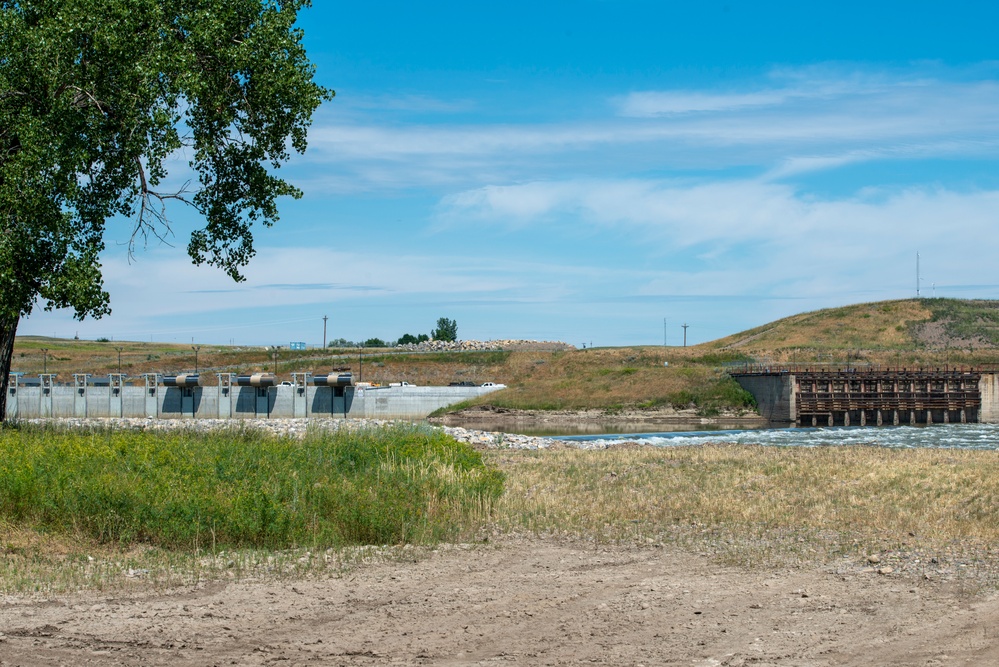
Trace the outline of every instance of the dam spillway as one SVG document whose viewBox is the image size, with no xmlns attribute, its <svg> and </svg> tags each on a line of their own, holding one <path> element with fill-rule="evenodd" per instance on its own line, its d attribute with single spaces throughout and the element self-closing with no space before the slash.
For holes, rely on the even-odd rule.
<svg viewBox="0 0 999 667">
<path fill-rule="evenodd" d="M 996 372 L 972 369 L 947 369 L 925 370 L 853 368 L 845 369 L 776 369 L 764 368 L 730 373 L 734 379 L 756 399 L 761 415 L 774 422 L 791 422 L 805 426 L 852 426 L 949 423 L 999 423 L 999 389 Z"/>
<path fill-rule="evenodd" d="M 112 374 L 96 382 L 88 374 L 73 374 L 73 383 L 56 383 L 56 374 L 41 374 L 37 381 L 28 384 L 23 377 L 11 373 L 6 399 L 8 419 L 64 418 L 249 419 L 287 418 L 351 418 L 418 420 L 425 418 L 435 410 L 499 390 L 503 386 L 376 386 L 353 384 L 348 374 L 314 375 L 310 373 L 293 373 L 291 382 L 279 385 L 274 375 L 265 373 L 240 376 L 230 373 L 217 373 L 217 385 L 202 386 L 203 377 L 196 374 L 165 375 L 145 374 L 142 385 L 129 385 L 122 374 Z"/>
</svg>

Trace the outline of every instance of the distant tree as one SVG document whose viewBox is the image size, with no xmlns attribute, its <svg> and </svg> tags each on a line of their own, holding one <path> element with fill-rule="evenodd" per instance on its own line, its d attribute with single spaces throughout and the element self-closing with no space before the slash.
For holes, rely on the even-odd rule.
<svg viewBox="0 0 999 667">
<path fill-rule="evenodd" d="M 435 340 L 452 342 L 457 340 L 457 321 L 443 317 L 438 319 L 436 328 L 431 334 L 431 338 Z"/>
<path fill-rule="evenodd" d="M 316 84 L 296 20 L 307 0 L 0 0 L 0 419 L 5 416 L 8 376 L 18 322 L 37 308 L 71 308 L 78 319 L 110 313 L 99 260 L 107 221 L 130 220 L 131 245 L 170 235 L 166 203 L 189 205 L 202 226 L 192 233 L 186 250 L 195 264 L 216 266 L 239 282 L 242 269 L 254 255 L 252 224 L 270 225 L 278 219 L 276 200 L 282 196 L 301 197 L 301 192 L 276 174 L 292 151 L 304 152 L 313 111 L 333 93 Z M 167 190 L 168 170 L 179 158 L 187 163 L 182 172 L 189 183 Z"/>
<path fill-rule="evenodd" d="M 416 344 L 429 340 L 429 336 L 425 334 L 419 334 L 417 337 L 407 333 L 398 339 L 396 345 Z"/>
<path fill-rule="evenodd" d="M 365 340 L 363 344 L 364 347 L 387 347 L 386 342 L 379 338 L 376 337 Z"/>
<path fill-rule="evenodd" d="M 332 348 L 346 348 L 359 347 L 359 344 L 341 337 L 336 339 L 330 340 L 327 347 Z"/>
</svg>

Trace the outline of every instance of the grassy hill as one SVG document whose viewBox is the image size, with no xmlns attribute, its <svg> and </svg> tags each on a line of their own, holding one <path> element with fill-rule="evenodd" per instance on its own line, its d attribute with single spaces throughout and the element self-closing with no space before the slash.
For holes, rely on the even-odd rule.
<svg viewBox="0 0 999 667">
<path fill-rule="evenodd" d="M 949 364 L 954 365 L 995 364 L 999 340 L 999 300 L 912 299 L 869 303 L 802 313 L 705 344 L 707 348 L 719 351 L 739 351 L 747 356 L 776 363 L 805 362 L 853 363 L 858 360 L 892 366 L 901 363 L 908 366 Z"/>
<path fill-rule="evenodd" d="M 214 384 L 214 372 L 276 371 L 283 379 L 293 372 L 327 373 L 334 368 L 349 367 L 360 380 L 384 383 L 403 380 L 422 385 L 445 385 L 451 382 L 502 382 L 510 387 L 481 400 L 502 408 L 539 409 L 601 409 L 607 411 L 695 406 L 704 414 L 750 406 L 751 400 L 727 374 L 726 369 L 741 362 L 903 365 L 907 367 L 955 365 L 990 365 L 999 362 L 999 301 L 913 299 L 854 305 L 799 314 L 721 339 L 688 348 L 647 346 L 558 351 L 510 351 L 422 353 L 398 353 L 391 350 L 367 351 L 360 358 L 355 350 L 279 350 L 276 361 L 272 351 L 259 347 L 200 346 L 197 367 Z M 15 344 L 14 370 L 36 375 L 43 370 L 43 349 L 48 349 L 46 367 L 68 381 L 74 371 L 101 375 L 117 371 L 119 346 L 122 371 L 136 377 L 146 372 L 175 373 L 195 370 L 195 351 L 188 345 L 124 342 L 99 342 L 20 337 Z"/>
</svg>

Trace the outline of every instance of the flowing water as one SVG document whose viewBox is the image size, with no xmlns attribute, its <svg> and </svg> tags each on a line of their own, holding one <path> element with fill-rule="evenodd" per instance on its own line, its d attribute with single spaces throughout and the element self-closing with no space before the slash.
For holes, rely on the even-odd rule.
<svg viewBox="0 0 999 667">
<path fill-rule="evenodd" d="M 694 445 L 723 442 L 727 443 L 811 447 L 849 445 L 867 445 L 894 448 L 946 448 L 999 450 L 999 424 L 941 424 L 927 426 L 865 427 L 774 428 L 743 430 L 669 432 L 647 433 L 551 436 L 556 439 L 597 444 L 598 441 L 627 441 L 666 447 Z"/>
</svg>

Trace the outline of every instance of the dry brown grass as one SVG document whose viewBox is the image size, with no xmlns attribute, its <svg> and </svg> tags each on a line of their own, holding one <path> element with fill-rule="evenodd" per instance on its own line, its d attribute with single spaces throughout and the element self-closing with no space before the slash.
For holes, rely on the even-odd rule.
<svg viewBox="0 0 999 667">
<path fill-rule="evenodd" d="M 172 374 L 195 371 L 195 352 L 190 345 L 126 341 L 100 343 L 96 342 L 32 337 L 18 337 L 15 342 L 12 370 L 35 376 L 45 370 L 59 375 L 62 380 L 71 382 L 73 373 L 89 373 L 98 377 L 118 371 L 118 354 L 117 347 L 121 347 L 121 371 L 135 378 L 144 373 Z M 251 348 L 237 348 L 203 345 L 197 355 L 198 368 L 204 373 L 214 370 L 237 372 L 261 371 L 272 363 L 268 352 L 259 347 Z M 284 357 L 291 357 L 292 353 L 284 352 Z M 47 355 L 42 353 L 43 348 L 48 350 Z"/>
<path fill-rule="evenodd" d="M 673 542 L 706 549 L 745 564 L 771 561 L 824 560 L 840 554 L 862 558 L 871 553 L 921 554 L 924 561 L 963 558 L 993 561 L 992 545 L 999 544 L 999 521 L 995 521 L 999 497 L 999 453 L 988 451 L 938 450 L 896 450 L 859 446 L 827 448 L 787 448 L 723 445 L 675 448 L 629 447 L 592 451 L 565 448 L 548 451 L 495 451 L 489 458 L 508 474 L 506 493 L 495 511 L 498 530 L 610 541 Z"/>
<path fill-rule="evenodd" d="M 932 312 L 919 300 L 901 300 L 857 305 L 809 312 L 785 318 L 752 330 L 715 341 L 709 345 L 721 348 L 733 348 L 756 354 L 790 354 L 792 350 L 799 349 L 805 357 L 812 350 L 891 349 L 913 347 L 910 325 L 931 320 Z"/>
</svg>

